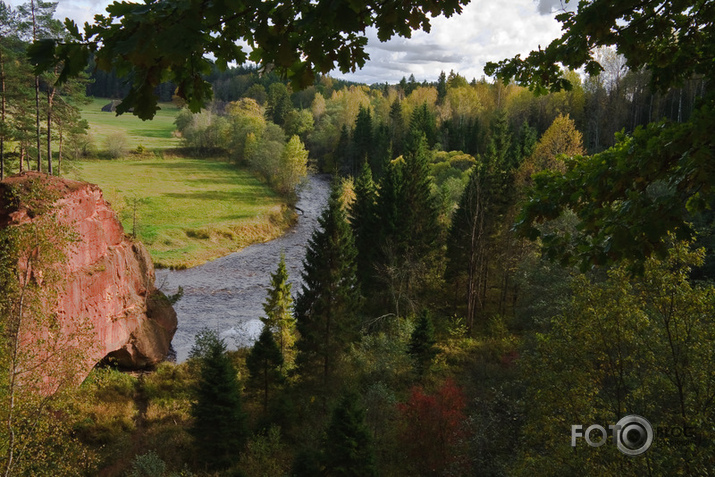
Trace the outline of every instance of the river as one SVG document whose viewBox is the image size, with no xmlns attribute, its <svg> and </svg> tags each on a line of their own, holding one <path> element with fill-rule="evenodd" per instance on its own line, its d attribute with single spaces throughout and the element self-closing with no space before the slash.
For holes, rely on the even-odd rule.
<svg viewBox="0 0 715 477">
<path fill-rule="evenodd" d="M 252 344 L 262 329 L 260 317 L 264 316 L 262 305 L 265 301 L 270 282 L 270 274 L 276 271 L 281 252 L 285 253 L 287 268 L 293 296 L 297 295 L 302 285 L 301 275 L 305 249 L 329 196 L 330 176 L 310 176 L 308 183 L 300 193 L 296 208 L 299 213 L 297 224 L 280 237 L 265 243 L 252 245 L 242 250 L 199 266 L 184 270 L 156 269 L 156 286 L 167 294 L 175 294 L 180 286 L 184 289 L 183 297 L 174 305 L 178 318 L 178 328 L 172 342 L 177 362 L 185 362 L 193 345 L 196 333 L 205 327 L 216 330 L 231 350 Z"/>
</svg>

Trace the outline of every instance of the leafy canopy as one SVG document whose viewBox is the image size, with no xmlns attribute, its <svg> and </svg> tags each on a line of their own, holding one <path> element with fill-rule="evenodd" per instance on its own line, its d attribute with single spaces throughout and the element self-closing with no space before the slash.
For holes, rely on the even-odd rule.
<svg viewBox="0 0 715 477">
<path fill-rule="evenodd" d="M 219 0 L 211 2 L 200 0 L 147 0 L 143 3 L 115 2 L 107 7 L 107 14 L 95 16 L 94 24 L 85 24 L 83 33 L 69 18 L 64 22 L 73 39 L 70 43 L 43 39 L 30 50 L 33 61 L 41 72 L 55 64 L 63 64 L 60 81 L 86 68 L 90 55 L 94 55 L 98 67 L 109 72 L 114 67 L 119 75 L 132 78 L 131 90 L 116 110 L 120 114 L 134 108 L 134 114 L 144 119 L 151 119 L 157 110 L 157 99 L 153 92 L 160 83 L 170 81 L 177 85 L 177 95 L 187 100 L 189 106 L 195 113 L 211 96 L 210 85 L 201 77 L 210 71 L 213 56 L 217 65 L 224 69 L 232 62 L 243 64 L 249 59 L 267 68 L 275 67 L 289 78 L 295 87 L 304 87 L 311 83 L 317 73 L 326 73 L 336 68 L 345 73 L 363 66 L 368 58 L 366 28 L 374 27 L 381 42 L 395 35 L 410 37 L 413 30 L 430 30 L 430 17 L 458 15 L 469 0 L 370 0 L 359 2 L 348 0 L 320 0 L 308 2 L 297 0 Z"/>
</svg>

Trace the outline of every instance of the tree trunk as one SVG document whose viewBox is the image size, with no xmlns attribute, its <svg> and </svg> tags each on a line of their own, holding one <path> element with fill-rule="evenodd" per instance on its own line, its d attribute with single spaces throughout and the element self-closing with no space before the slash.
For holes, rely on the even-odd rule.
<svg viewBox="0 0 715 477">
<path fill-rule="evenodd" d="M 58 146 L 58 154 L 57 171 L 57 175 L 60 176 L 61 174 L 62 155 L 63 147 L 63 133 L 61 123 L 58 128 L 59 135 Z"/>
<path fill-rule="evenodd" d="M 467 286 L 467 327 L 470 335 L 473 329 L 476 313 L 480 305 L 484 262 L 484 219 L 483 206 L 481 192 L 481 184 L 477 181 L 475 194 L 476 196 L 474 212 L 471 218 L 470 248 L 469 255 Z M 476 171 L 473 173 L 480 173 Z"/>
<path fill-rule="evenodd" d="M 6 109 L 6 93 L 5 82 L 6 80 L 4 66 L 4 58 L 0 47 L 0 97 L 1 95 L 0 104 L 0 127 L 3 129 L 0 129 L 0 180 L 4 179 L 5 172 L 4 153 L 5 131 Z"/>
<path fill-rule="evenodd" d="M 47 147 L 48 169 L 48 174 L 53 175 L 52 160 L 51 139 L 51 135 L 52 109 L 54 97 L 56 90 L 54 87 L 48 89 L 47 94 L 48 107 L 47 114 Z"/>
<path fill-rule="evenodd" d="M 37 168 L 38 172 L 41 171 L 41 138 L 40 119 L 39 96 L 39 77 L 35 75 L 35 93 L 36 115 L 36 135 L 37 157 Z"/>
<path fill-rule="evenodd" d="M 37 168 L 38 172 L 41 171 L 41 150 L 40 119 L 39 96 L 40 85 L 39 76 L 35 76 L 35 95 L 36 117 L 36 135 L 37 157 Z M 37 25 L 35 11 L 35 4 L 34 0 L 31 0 L 31 10 L 33 29 L 33 41 L 37 41 Z"/>
</svg>

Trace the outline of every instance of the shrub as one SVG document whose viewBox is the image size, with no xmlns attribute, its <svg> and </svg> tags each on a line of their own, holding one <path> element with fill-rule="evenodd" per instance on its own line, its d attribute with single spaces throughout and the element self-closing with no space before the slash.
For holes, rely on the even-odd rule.
<svg viewBox="0 0 715 477">
<path fill-rule="evenodd" d="M 166 465 L 155 452 L 149 451 L 148 453 L 136 456 L 131 469 L 128 475 L 131 477 L 160 477 L 166 474 Z"/>
<path fill-rule="evenodd" d="M 122 131 L 116 131 L 107 136 L 104 141 L 104 147 L 107 154 L 112 158 L 119 158 L 126 154 L 128 143 L 128 137 L 126 133 Z"/>
</svg>

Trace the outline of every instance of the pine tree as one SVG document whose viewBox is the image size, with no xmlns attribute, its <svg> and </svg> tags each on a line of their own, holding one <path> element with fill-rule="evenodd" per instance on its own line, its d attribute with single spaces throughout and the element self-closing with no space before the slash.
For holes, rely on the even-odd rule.
<svg viewBox="0 0 715 477">
<path fill-rule="evenodd" d="M 280 381 L 282 377 L 281 369 L 284 361 L 280 348 L 278 346 L 268 325 L 266 324 L 246 359 L 246 364 L 250 374 L 250 381 L 257 387 L 261 387 L 263 391 L 263 401 L 264 413 L 268 408 L 268 403 L 270 387 Z"/>
<path fill-rule="evenodd" d="M 292 285 L 288 282 L 288 275 L 285 262 L 285 256 L 282 252 L 278 267 L 275 273 L 271 274 L 271 284 L 266 301 L 262 306 L 267 317 L 260 320 L 276 335 L 280 352 L 285 362 L 289 364 L 292 362 L 292 355 L 291 350 L 294 344 L 295 338 L 295 320 L 292 313 L 293 303 L 291 292 Z M 283 370 L 283 363 L 281 363 L 281 370 Z"/>
<path fill-rule="evenodd" d="M 356 251 L 353 236 L 341 203 L 340 184 L 335 180 L 327 208 L 319 219 L 319 226 L 309 241 L 304 264 L 303 279 L 304 283 L 301 293 L 296 299 L 295 310 L 296 324 L 300 337 L 296 344 L 298 351 L 296 362 L 303 377 L 316 377 L 322 375 L 323 386 L 329 383 L 338 359 L 349 343 L 358 338 L 359 328 L 358 313 L 362 303 L 356 273 Z"/>
<path fill-rule="evenodd" d="M 190 432 L 194 439 L 199 458 L 210 470 L 227 468 L 236 461 L 247 436 L 246 416 L 242 409 L 237 372 L 226 352 L 225 342 L 212 330 L 204 330 L 198 334 L 190 356 L 199 360 L 200 366 L 200 374 L 196 392 L 196 399 L 191 408 L 191 415 L 194 420 Z"/>
<path fill-rule="evenodd" d="M 420 315 L 416 327 L 411 335 L 408 347 L 408 352 L 414 361 L 418 375 L 421 377 L 428 368 L 430 363 L 437 353 L 435 346 L 436 342 L 434 335 L 434 327 L 428 312 L 425 309 Z"/>
<path fill-rule="evenodd" d="M 337 476 L 368 477 L 377 475 L 375 456 L 369 429 L 365 422 L 365 412 L 358 403 L 358 394 L 350 393 L 343 397 L 333 412 L 331 420 L 327 430 L 323 454 L 326 475 L 330 477 Z"/>
</svg>

